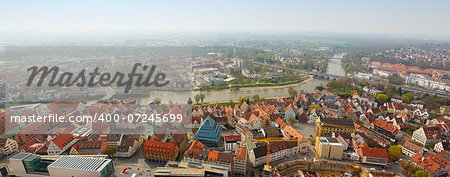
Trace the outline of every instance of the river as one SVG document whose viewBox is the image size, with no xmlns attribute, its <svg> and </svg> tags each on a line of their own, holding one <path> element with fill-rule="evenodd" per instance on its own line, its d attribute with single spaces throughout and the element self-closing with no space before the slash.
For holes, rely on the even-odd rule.
<svg viewBox="0 0 450 177">
<path fill-rule="evenodd" d="M 302 84 L 281 88 L 246 88 L 238 91 L 220 90 L 207 91 L 203 92 L 205 96 L 204 102 L 208 103 L 223 102 L 228 102 L 232 99 L 235 103 L 241 97 L 251 98 L 253 95 L 258 94 L 260 98 L 266 98 L 285 97 L 289 96 L 288 89 L 292 87 L 298 91 L 303 90 L 306 92 L 310 92 L 314 91 L 316 87 L 321 85 L 325 86 L 328 80 L 322 80 L 314 79 Z M 190 96 L 194 102 L 193 95 L 200 93 L 199 91 L 189 92 L 191 91 L 178 92 L 156 91 L 151 91 L 149 97 L 146 97 L 141 100 L 144 104 L 152 102 L 154 98 L 158 97 L 161 98 L 162 103 L 168 103 L 169 100 L 175 103 L 186 103 Z M 335 75 L 340 76 L 346 76 L 345 71 L 341 64 L 341 60 L 346 53 L 339 53 L 333 55 L 333 57 L 328 60 L 327 74 Z"/>
<path fill-rule="evenodd" d="M 328 60 L 328 64 L 327 71 L 326 73 L 332 75 L 341 76 L 345 77 L 346 75 L 344 68 L 343 69 L 341 61 L 345 53 L 337 53 L 339 54 L 334 54 L 333 57 Z"/>
<path fill-rule="evenodd" d="M 221 102 L 228 102 L 232 99 L 236 103 L 240 97 L 247 97 L 249 98 L 256 94 L 258 94 L 260 98 L 266 98 L 285 97 L 289 96 L 288 91 L 290 87 L 285 87 L 283 88 L 248 88 L 241 90 L 236 91 L 222 90 L 218 90 L 202 92 L 205 96 L 204 102 L 210 103 Z M 153 98 L 159 97 L 163 103 L 168 103 L 169 100 L 175 103 L 186 103 L 190 96 L 194 102 L 193 95 L 200 93 L 199 91 L 189 92 L 190 91 L 180 92 L 154 91 L 151 91 L 149 97 L 146 97 L 141 100 L 144 104 L 152 102 Z M 316 87 L 321 85 L 325 86 L 328 80 L 322 80 L 314 79 L 310 81 L 302 84 L 291 86 L 299 92 L 303 90 L 306 92 L 310 92 L 314 91 Z"/>
</svg>

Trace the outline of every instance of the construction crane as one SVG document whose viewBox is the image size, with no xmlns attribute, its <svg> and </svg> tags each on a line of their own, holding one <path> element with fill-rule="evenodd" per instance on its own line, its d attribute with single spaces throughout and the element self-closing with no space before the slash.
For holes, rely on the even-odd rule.
<svg viewBox="0 0 450 177">
<path fill-rule="evenodd" d="M 264 165 L 264 170 L 270 172 L 272 171 L 272 169 L 270 165 L 269 166 L 270 160 L 270 143 L 273 142 L 277 142 L 294 141 L 300 141 L 300 139 L 298 138 L 290 138 L 277 137 L 273 138 L 257 139 L 252 139 L 249 141 L 254 142 L 259 142 L 266 143 L 267 145 L 267 161 L 265 167 Z"/>
<path fill-rule="evenodd" d="M 354 127 L 350 127 L 341 125 L 334 124 L 322 122 L 318 122 L 318 131 L 317 133 L 315 146 L 316 148 L 315 158 L 316 162 L 318 160 L 319 152 L 319 146 L 318 144 L 320 140 L 319 141 L 320 136 L 321 138 L 322 126 L 328 126 L 340 128 L 342 129 L 346 129 L 350 130 L 355 131 L 355 129 Z"/>
</svg>

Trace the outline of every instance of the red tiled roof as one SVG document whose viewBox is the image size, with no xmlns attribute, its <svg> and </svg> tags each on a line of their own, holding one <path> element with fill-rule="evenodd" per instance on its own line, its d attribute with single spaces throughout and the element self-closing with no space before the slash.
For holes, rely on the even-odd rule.
<svg viewBox="0 0 450 177">
<path fill-rule="evenodd" d="M 61 149 L 62 149 L 74 139 L 75 139 L 73 135 L 71 134 L 61 134 L 57 136 L 52 140 L 53 143 Z"/>
<path fill-rule="evenodd" d="M 201 150 L 205 148 L 205 145 L 199 141 L 198 140 L 194 140 L 191 145 L 189 149 L 184 153 L 184 156 L 196 158 L 200 157 L 199 156 L 200 149 Z"/>
<path fill-rule="evenodd" d="M 240 160 L 245 160 L 246 156 L 246 147 L 244 146 L 238 146 L 237 148 L 236 146 L 235 157 L 233 158 Z"/>
<path fill-rule="evenodd" d="M 284 129 L 287 125 L 281 118 L 277 118 L 277 120 L 275 122 L 279 125 L 281 129 Z"/>
<path fill-rule="evenodd" d="M 78 106 L 81 103 L 76 101 L 70 102 L 66 102 L 56 101 L 46 107 L 49 109 L 49 110 L 56 114 L 64 115 L 69 113 L 75 111 L 75 110 Z"/>
<path fill-rule="evenodd" d="M 144 140 L 143 151 L 146 152 L 161 154 L 174 155 L 175 151 L 175 144 L 173 143 L 169 143 L 157 141 L 157 140 L 152 138 L 151 140 Z"/>
<path fill-rule="evenodd" d="M 208 161 L 212 161 L 217 162 L 218 160 L 218 156 L 220 154 L 216 151 L 209 151 L 208 156 Z"/>
<path fill-rule="evenodd" d="M 298 140 L 301 140 L 303 137 L 297 130 L 292 127 L 288 125 L 284 130 L 284 133 L 289 136 L 294 138 L 298 138 Z"/>
<path fill-rule="evenodd" d="M 450 71 L 443 70 L 431 69 L 425 69 L 425 71 L 436 72 L 441 72 L 450 73 Z"/>
<path fill-rule="evenodd" d="M 436 171 L 439 167 L 444 168 L 448 165 L 448 161 L 446 161 L 443 159 L 442 159 L 435 154 L 433 153 L 429 153 L 424 156 L 421 154 L 417 153 L 412 159 L 412 161 L 421 166 L 433 172 L 437 172 Z"/>
<path fill-rule="evenodd" d="M 387 152 L 386 149 L 382 148 L 375 148 L 365 147 L 361 147 L 361 152 L 363 156 L 375 157 L 379 158 L 383 158 L 388 159 L 389 157 Z"/>
<path fill-rule="evenodd" d="M 400 130 L 393 125 L 392 122 L 388 122 L 384 120 L 380 119 L 377 120 L 373 122 L 374 125 L 379 127 L 385 130 L 395 136 L 399 134 L 397 133 L 400 133 Z"/>
<path fill-rule="evenodd" d="M 225 142 L 234 141 L 241 141 L 241 136 L 239 135 L 231 135 L 227 136 L 224 136 L 224 140 Z"/>
<path fill-rule="evenodd" d="M 381 70 L 395 72 L 403 72 L 414 73 L 427 74 L 431 75 L 434 73 L 429 71 L 416 70 L 401 68 L 397 68 L 382 66 L 378 66 L 373 70 Z"/>
<path fill-rule="evenodd" d="M 405 148 L 410 150 L 416 153 L 419 153 L 422 148 L 422 147 L 419 146 L 409 141 L 405 141 L 402 146 Z"/>
<path fill-rule="evenodd" d="M 78 145 L 78 149 L 86 149 L 84 150 L 91 149 L 89 150 L 96 149 L 101 149 L 102 147 L 103 141 L 83 141 L 79 143 L 77 143 Z"/>
<path fill-rule="evenodd" d="M 437 127 L 431 126 L 433 127 L 423 127 L 424 132 L 427 139 L 442 139 L 441 132 L 440 134 L 440 129 Z"/>
</svg>

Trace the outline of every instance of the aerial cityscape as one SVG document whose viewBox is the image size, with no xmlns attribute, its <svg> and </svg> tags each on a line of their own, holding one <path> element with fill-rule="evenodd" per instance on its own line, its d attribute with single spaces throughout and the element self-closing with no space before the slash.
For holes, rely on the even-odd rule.
<svg viewBox="0 0 450 177">
<path fill-rule="evenodd" d="M 0 25 L 0 176 L 71 177 L 235 177 L 444 177 L 450 176 L 450 43 L 449 2 L 442 1 L 428 2 L 412 0 L 407 2 L 363 2 L 347 0 L 341 2 L 327 1 L 314 2 L 302 1 L 250 1 L 210 2 L 202 1 L 146 2 L 88 1 L 72 2 L 56 1 L 28 2 L 19 0 L 14 2 L 0 1 L 0 20 L 6 25 Z"/>
</svg>

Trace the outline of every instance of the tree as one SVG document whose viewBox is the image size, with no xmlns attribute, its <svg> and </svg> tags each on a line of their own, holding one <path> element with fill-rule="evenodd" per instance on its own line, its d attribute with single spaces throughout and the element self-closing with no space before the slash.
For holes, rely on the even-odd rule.
<svg viewBox="0 0 450 177">
<path fill-rule="evenodd" d="M 117 147 L 115 146 L 111 146 L 107 148 L 104 152 L 104 154 L 109 156 L 110 157 L 111 157 L 116 154 Z"/>
<path fill-rule="evenodd" d="M 288 92 L 291 97 L 295 97 L 293 96 L 297 95 L 297 92 L 294 88 L 290 87 L 288 91 Z"/>
<path fill-rule="evenodd" d="M 196 104 L 198 104 L 200 100 L 200 96 L 201 95 L 197 94 L 194 96 L 194 100 L 196 101 Z"/>
<path fill-rule="evenodd" d="M 154 98 L 153 102 L 156 104 L 159 104 L 157 105 L 161 104 L 161 99 L 159 97 L 155 97 L 157 98 Z"/>
<path fill-rule="evenodd" d="M 410 98 L 408 96 L 404 95 L 400 96 L 402 97 L 404 102 L 407 103 L 411 102 L 410 101 Z"/>
<path fill-rule="evenodd" d="M 400 159 L 401 157 L 402 159 L 402 147 L 398 145 L 393 145 L 390 147 L 389 148 L 388 154 L 393 161 L 396 161 Z"/>
<path fill-rule="evenodd" d="M 377 90 L 383 91 L 385 89 L 385 85 L 381 83 L 377 83 L 375 86 Z"/>
<path fill-rule="evenodd" d="M 258 101 L 260 98 L 258 94 L 256 94 L 252 96 L 252 100 L 254 101 Z"/>
<path fill-rule="evenodd" d="M 376 96 L 377 102 L 380 104 L 378 105 L 383 105 L 387 100 L 389 97 L 385 94 L 379 94 Z"/>
<path fill-rule="evenodd" d="M 395 86 L 391 84 L 388 84 L 385 86 L 384 93 L 390 97 L 395 96 L 393 95 L 397 94 L 398 91 Z"/>
<path fill-rule="evenodd" d="M 314 109 L 318 109 L 319 106 L 316 104 L 313 104 L 309 105 L 309 108 L 307 112 L 308 112 L 308 114 Z"/>
<path fill-rule="evenodd" d="M 433 149 L 436 144 L 436 142 L 430 142 L 427 147 L 431 149 Z"/>
<path fill-rule="evenodd" d="M 324 89 L 325 88 L 321 85 L 319 86 L 318 87 L 317 85 L 316 90 L 323 91 Z"/>
<path fill-rule="evenodd" d="M 205 94 L 201 93 L 200 92 L 200 97 L 199 97 L 202 103 L 203 103 L 203 101 L 205 98 L 206 97 Z"/>
<path fill-rule="evenodd" d="M 389 84 L 390 83 L 396 85 L 400 85 L 404 83 L 404 81 L 402 77 L 398 76 L 392 76 L 388 77 Z"/>
<path fill-rule="evenodd" d="M 433 176 L 429 174 L 422 170 L 419 170 L 414 173 L 414 177 L 431 177 Z"/>
<path fill-rule="evenodd" d="M 241 103 L 245 102 L 245 98 L 241 98 L 243 97 L 239 98 L 238 103 L 239 104 L 243 104 Z"/>
</svg>

